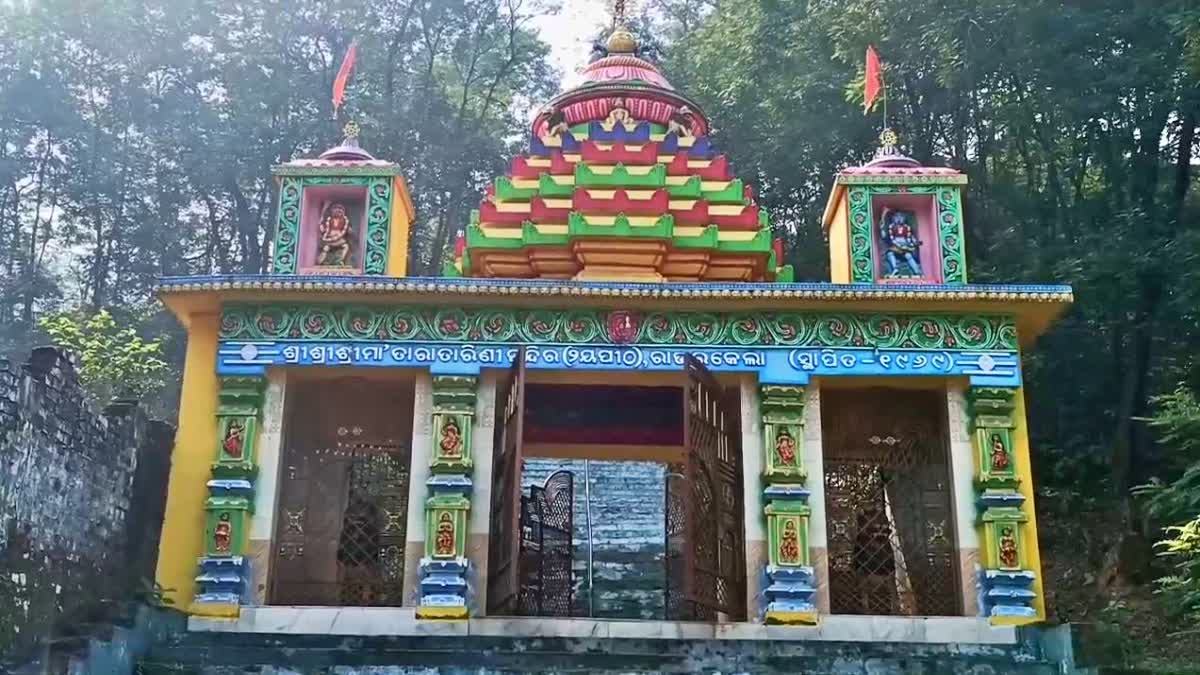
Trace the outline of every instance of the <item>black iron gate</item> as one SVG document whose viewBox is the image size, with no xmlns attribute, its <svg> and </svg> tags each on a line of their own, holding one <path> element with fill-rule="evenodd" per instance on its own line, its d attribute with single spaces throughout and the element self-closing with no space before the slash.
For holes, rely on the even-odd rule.
<svg viewBox="0 0 1200 675">
<path fill-rule="evenodd" d="M 827 521 L 831 611 L 836 614 L 911 615 L 957 615 L 962 612 L 945 440 L 945 398 L 937 392 L 897 390 L 830 390 L 822 395 L 822 427 Z"/>
<path fill-rule="evenodd" d="M 527 616 L 571 617 L 574 604 L 573 562 L 573 524 L 574 488 L 573 473 L 564 470 L 556 472 L 547 478 L 543 486 L 532 486 L 528 496 L 523 496 L 521 506 L 520 595 L 520 614 Z"/>
</svg>

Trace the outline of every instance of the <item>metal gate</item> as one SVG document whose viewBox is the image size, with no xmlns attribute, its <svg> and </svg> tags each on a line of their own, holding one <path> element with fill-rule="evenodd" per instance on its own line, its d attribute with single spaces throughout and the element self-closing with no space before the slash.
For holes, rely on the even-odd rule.
<svg viewBox="0 0 1200 675">
<path fill-rule="evenodd" d="M 532 486 L 528 496 L 521 499 L 521 527 L 520 578 L 521 590 L 520 613 L 525 616 L 570 617 L 574 606 L 573 562 L 573 522 L 574 488 L 573 473 L 563 470 L 548 476 L 543 486 Z"/>
<path fill-rule="evenodd" d="M 744 620 L 746 587 L 741 456 L 738 408 L 708 370 L 694 357 L 688 356 L 685 362 L 687 381 L 684 392 L 684 436 L 687 455 L 686 466 L 669 468 L 666 493 L 666 610 L 669 620 Z"/>
<path fill-rule="evenodd" d="M 873 389 L 822 392 L 822 423 L 831 610 L 834 614 L 912 615 L 961 615 L 961 606 L 945 435 L 945 397 L 939 392 Z"/>
<path fill-rule="evenodd" d="M 493 485 L 492 489 L 488 578 L 487 613 L 491 615 L 516 614 L 520 608 L 520 587 L 519 570 L 521 498 L 520 478 L 523 465 L 522 455 L 525 377 L 525 349 L 519 347 L 507 379 L 501 382 L 496 394 L 496 419 L 494 431 L 494 444 Z"/>
<path fill-rule="evenodd" d="M 411 400 L 395 385 L 348 378 L 339 381 L 297 384 L 289 388 L 290 406 L 278 507 L 276 544 L 271 571 L 271 604 L 288 605 L 402 606 L 409 467 L 408 431 L 403 421 L 411 409 Z"/>
</svg>

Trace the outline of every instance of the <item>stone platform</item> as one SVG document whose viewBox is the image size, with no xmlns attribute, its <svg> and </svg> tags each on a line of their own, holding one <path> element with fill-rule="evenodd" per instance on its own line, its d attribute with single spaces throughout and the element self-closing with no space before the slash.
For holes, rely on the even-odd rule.
<svg viewBox="0 0 1200 675">
<path fill-rule="evenodd" d="M 519 618 L 479 618 L 461 622 L 416 621 L 411 608 L 247 607 L 238 621 L 191 617 L 187 631 L 155 645 L 140 663 L 142 674 L 228 675 L 253 673 L 278 675 L 323 674 L 360 675 L 558 673 L 767 673 L 907 674 L 1050 675 L 1060 672 L 1058 662 L 1043 658 L 1040 647 L 1013 627 L 992 627 L 974 618 L 824 617 L 819 627 L 782 627 L 744 623 L 719 625 L 681 622 Z"/>
<path fill-rule="evenodd" d="M 451 622 L 416 620 L 413 608 L 327 607 L 277 607 L 244 608 L 238 620 L 191 617 L 188 626 L 191 632 L 302 635 L 422 637 L 470 637 L 628 639 L 687 640 L 867 642 L 900 642 L 914 644 L 940 644 L 1017 645 L 1018 629 L 1010 626 L 990 626 L 984 618 L 954 617 L 824 616 L 818 626 L 770 626 L 752 623 L 712 623 L 571 618 L 490 617 Z"/>
</svg>

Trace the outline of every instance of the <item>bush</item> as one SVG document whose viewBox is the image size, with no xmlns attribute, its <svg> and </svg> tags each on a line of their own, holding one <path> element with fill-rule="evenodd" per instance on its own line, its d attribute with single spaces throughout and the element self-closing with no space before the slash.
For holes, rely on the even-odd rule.
<svg viewBox="0 0 1200 675">
<path fill-rule="evenodd" d="M 99 401 L 105 402 L 115 397 L 138 398 L 165 385 L 164 376 L 168 365 L 162 358 L 162 339 L 145 340 L 131 327 L 120 327 L 108 310 L 101 310 L 87 319 L 65 313 L 46 316 L 39 320 L 39 326 L 54 340 L 55 344 L 73 353 L 80 361 L 80 380 Z"/>
</svg>

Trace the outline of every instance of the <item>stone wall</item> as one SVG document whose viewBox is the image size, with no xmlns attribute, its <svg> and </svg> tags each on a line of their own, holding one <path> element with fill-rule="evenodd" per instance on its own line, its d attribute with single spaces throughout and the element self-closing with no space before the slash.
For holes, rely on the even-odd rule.
<svg viewBox="0 0 1200 675">
<path fill-rule="evenodd" d="M 72 357 L 56 348 L 37 348 L 21 367 L 0 359 L 0 672 L 5 672 L 5 661 L 29 659 L 49 643 L 85 633 L 89 626 L 111 624 L 142 584 L 153 578 L 166 491 L 173 429 L 165 423 L 148 420 L 135 402 L 116 402 L 100 412 L 91 407 L 79 383 Z"/>
<path fill-rule="evenodd" d="M 665 465 L 651 462 L 616 461 L 591 461 L 587 471 L 591 484 L 590 492 L 593 598 L 589 613 L 587 493 L 584 488 L 585 465 L 582 460 L 532 458 L 525 461 L 522 481 L 524 494 L 533 485 L 541 485 L 555 471 L 566 470 L 574 475 L 574 615 L 601 618 L 664 619 Z"/>
</svg>

